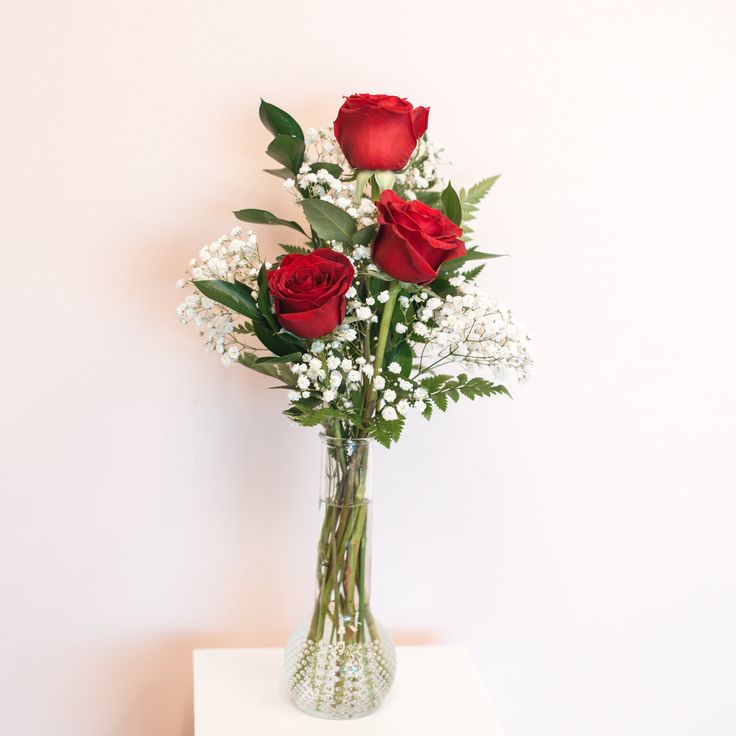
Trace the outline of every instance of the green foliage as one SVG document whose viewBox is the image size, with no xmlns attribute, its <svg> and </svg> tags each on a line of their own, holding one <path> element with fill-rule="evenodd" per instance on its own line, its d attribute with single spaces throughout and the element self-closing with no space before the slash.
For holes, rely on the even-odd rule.
<svg viewBox="0 0 736 736">
<path fill-rule="evenodd" d="M 279 244 L 284 251 L 289 254 L 294 254 L 305 255 L 310 253 L 312 249 L 306 247 L 290 245 L 291 244 Z"/>
<path fill-rule="evenodd" d="M 259 110 L 259 116 L 263 124 L 272 134 L 276 135 L 283 134 L 293 136 L 299 139 L 303 140 L 304 136 L 301 128 L 293 117 L 278 107 L 261 99 Z"/>
<path fill-rule="evenodd" d="M 463 272 L 467 282 L 468 281 L 473 281 L 478 277 L 485 267 L 485 263 L 480 265 L 476 267 Z"/>
<path fill-rule="evenodd" d="M 461 266 L 470 261 L 489 259 L 504 257 L 504 254 L 492 254 L 481 251 L 476 247 L 467 248 L 466 254 L 450 260 L 443 263 L 439 270 L 440 274 L 448 275 L 451 272 L 457 271 Z"/>
<path fill-rule="evenodd" d="M 302 426 L 309 427 L 321 425 L 336 421 L 347 420 L 348 418 L 345 413 L 330 407 L 322 407 L 317 399 L 311 398 L 306 399 L 301 399 L 291 404 L 283 413 L 290 418 L 296 423 Z"/>
<path fill-rule="evenodd" d="M 266 151 L 269 156 L 288 169 L 296 176 L 303 161 L 304 155 L 305 145 L 303 140 L 286 134 L 278 134 L 271 142 Z"/>
<path fill-rule="evenodd" d="M 356 224 L 352 217 L 337 206 L 319 199 L 304 199 L 301 203 L 306 217 L 316 234 L 323 240 L 333 240 L 344 243 L 351 243 L 353 235 L 356 231 Z"/>
<path fill-rule="evenodd" d="M 285 180 L 293 177 L 293 173 L 289 169 L 285 168 L 281 168 L 279 169 L 264 169 L 263 171 L 277 177 Z"/>
<path fill-rule="evenodd" d="M 463 217 L 463 211 L 459 196 L 452 186 L 451 182 L 449 182 L 443 191 L 441 197 L 442 204 L 445 215 L 453 222 L 460 227 Z"/>
<path fill-rule="evenodd" d="M 384 361 L 384 365 L 387 366 L 394 362 L 398 362 L 401 367 L 401 375 L 408 377 L 411 372 L 414 356 L 413 350 L 405 340 L 390 349 Z"/>
<path fill-rule="evenodd" d="M 425 204 L 436 209 L 440 208 L 442 204 L 442 193 L 435 191 L 422 191 L 420 190 L 415 192 L 416 198 Z"/>
<path fill-rule="evenodd" d="M 288 355 L 297 351 L 301 353 L 304 349 L 298 341 L 293 337 L 274 329 L 262 316 L 259 320 L 253 320 L 253 326 L 255 334 L 263 345 L 274 354 L 279 356 Z"/>
<path fill-rule="evenodd" d="M 247 352 L 243 352 L 238 359 L 239 363 L 255 371 L 273 378 L 282 382 L 288 388 L 293 388 L 296 384 L 296 376 L 292 373 L 288 367 L 282 364 L 271 364 L 259 362 L 254 353 Z"/>
<path fill-rule="evenodd" d="M 494 384 L 481 377 L 469 378 L 465 373 L 455 376 L 443 374 L 426 377 L 419 384 L 426 389 L 428 393 L 427 405 L 431 401 L 437 409 L 443 412 L 447 409 L 449 401 L 458 402 L 462 395 L 467 398 L 474 399 L 480 396 L 488 396 L 496 394 L 511 396 L 504 386 Z M 430 419 L 432 412 L 431 408 L 423 413 L 426 419 Z"/>
<path fill-rule="evenodd" d="M 355 232 L 352 238 L 352 243 L 355 245 L 368 245 L 372 243 L 377 233 L 378 227 L 375 225 L 370 225 Z"/>
<path fill-rule="evenodd" d="M 258 209 L 242 209 L 233 213 L 237 219 L 246 222 L 260 224 L 264 224 L 279 225 L 291 228 L 305 235 L 306 234 L 302 227 L 295 221 L 290 221 L 279 218 L 269 211 Z"/>
<path fill-rule="evenodd" d="M 482 180 L 472 186 L 468 190 L 460 189 L 459 197 L 462 205 L 463 215 L 463 220 L 469 220 L 473 219 L 480 203 L 500 177 L 500 175 L 496 175 Z"/>
<path fill-rule="evenodd" d="M 325 162 L 316 162 L 310 165 L 310 169 L 314 172 L 321 170 L 326 170 L 329 174 L 335 178 L 340 179 L 343 173 L 342 167 L 337 164 Z"/>
<path fill-rule="evenodd" d="M 301 358 L 301 353 L 295 352 L 281 356 L 273 356 L 256 358 L 255 363 L 259 365 L 266 364 L 274 364 L 298 362 Z"/>
<path fill-rule="evenodd" d="M 384 447 L 390 448 L 392 444 L 398 442 L 405 425 L 405 418 L 400 416 L 394 420 L 385 420 L 380 415 L 376 415 L 368 430 L 368 434 Z"/>
<path fill-rule="evenodd" d="M 258 319 L 260 315 L 251 291 L 248 287 L 238 282 L 232 283 L 221 280 L 202 280 L 193 282 L 194 286 L 205 296 L 224 306 L 252 319 Z"/>
</svg>

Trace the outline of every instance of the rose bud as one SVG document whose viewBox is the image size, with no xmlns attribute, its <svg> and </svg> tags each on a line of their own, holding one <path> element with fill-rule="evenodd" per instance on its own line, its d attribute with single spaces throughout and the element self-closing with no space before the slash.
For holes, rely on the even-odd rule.
<svg viewBox="0 0 736 736">
<path fill-rule="evenodd" d="M 442 213 L 419 201 L 405 201 L 389 189 L 381 194 L 377 204 L 380 227 L 373 249 L 373 260 L 385 272 L 399 281 L 421 284 L 429 283 L 435 279 L 442 264 L 451 259 L 464 255 L 467 249 L 461 238 L 462 230 Z"/>
<path fill-rule="evenodd" d="M 421 107 L 414 108 L 406 99 L 388 95 L 355 94 L 346 98 L 334 123 L 335 137 L 352 168 L 368 170 L 400 170 L 406 165 L 417 144 L 417 140 L 423 135 L 427 128 L 429 108 Z"/>
<path fill-rule="evenodd" d="M 344 320 L 346 308 L 346 293 L 350 288 L 355 272 L 352 264 L 347 257 L 328 248 L 319 248 L 308 254 L 288 254 L 282 260 L 278 268 L 267 272 L 268 287 L 273 301 L 273 310 L 279 324 L 286 330 L 301 338 L 312 339 L 321 337 L 333 331 Z"/>
</svg>

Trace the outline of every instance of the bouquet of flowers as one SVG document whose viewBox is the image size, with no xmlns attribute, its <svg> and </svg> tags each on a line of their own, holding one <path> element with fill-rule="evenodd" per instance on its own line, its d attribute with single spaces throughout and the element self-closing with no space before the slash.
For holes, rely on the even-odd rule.
<svg viewBox="0 0 736 736">
<path fill-rule="evenodd" d="M 472 244 L 471 223 L 480 202 L 499 178 L 495 176 L 457 190 L 439 174 L 441 149 L 426 137 L 429 110 L 394 96 L 355 94 L 345 100 L 332 127 L 304 131 L 290 114 L 262 100 L 259 117 L 273 138 L 265 151 L 280 167 L 267 170 L 293 198 L 301 217 L 291 220 L 261 209 L 240 209 L 233 214 L 242 222 L 282 227 L 293 232 L 280 255 L 264 261 L 254 231 L 237 228 L 202 248 L 178 286 L 191 291 L 177 310 L 182 323 L 195 323 L 209 352 L 217 353 L 225 366 L 237 363 L 269 376 L 288 391 L 287 417 L 303 426 L 322 426 L 327 442 L 325 509 L 319 546 L 316 603 L 299 655 L 325 641 L 347 645 L 382 641 L 368 604 L 366 563 L 368 438 L 388 447 L 399 440 L 408 415 L 415 411 L 427 419 L 460 399 L 507 393 L 507 381 L 525 381 L 532 366 L 530 338 L 505 305 L 490 296 L 476 283 L 486 260 L 498 257 Z M 328 701 L 336 708 L 334 686 Z"/>
</svg>

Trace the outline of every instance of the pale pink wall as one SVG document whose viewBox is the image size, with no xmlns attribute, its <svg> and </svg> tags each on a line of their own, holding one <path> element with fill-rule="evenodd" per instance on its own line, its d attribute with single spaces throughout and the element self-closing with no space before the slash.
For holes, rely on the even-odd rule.
<svg viewBox="0 0 736 736">
<path fill-rule="evenodd" d="M 0 35 L 2 190 L 0 498 L 0 732 L 12 736 L 155 736 L 191 733 L 189 653 L 194 646 L 278 644 L 306 608 L 311 586 L 317 451 L 315 437 L 281 418 L 282 397 L 258 377 L 203 356 L 195 333 L 177 324 L 174 283 L 195 250 L 231 227 L 230 209 L 252 206 L 288 211 L 289 199 L 260 169 L 268 165 L 256 107 L 261 94 L 289 110 L 307 126 L 329 123 L 344 93 L 390 90 L 432 107 L 429 131 L 447 147 L 454 182 L 504 172 L 476 228 L 486 246 L 515 256 L 491 266 L 485 286 L 510 303 L 538 337 L 538 378 L 513 400 L 461 405 L 430 425 L 417 420 L 396 452 L 379 454 L 374 595 L 378 612 L 395 632 L 470 645 L 481 662 L 501 716 L 513 736 L 718 735 L 736 732 L 732 705 L 736 600 L 734 577 L 734 307 L 734 13 L 732 3 L 678 1 L 482 3 L 186 2 L 20 2 L 5 8 Z M 285 233 L 261 230 L 267 244 Z"/>
</svg>

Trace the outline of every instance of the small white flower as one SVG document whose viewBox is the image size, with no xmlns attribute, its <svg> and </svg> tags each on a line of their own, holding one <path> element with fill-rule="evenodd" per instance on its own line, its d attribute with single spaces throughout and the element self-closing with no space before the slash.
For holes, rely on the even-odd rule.
<svg viewBox="0 0 736 736">
<path fill-rule="evenodd" d="M 300 389 L 305 390 L 309 388 L 310 382 L 309 378 L 305 374 L 300 374 L 297 380 L 297 384 Z"/>
<path fill-rule="evenodd" d="M 302 392 L 302 397 L 305 398 L 309 398 L 310 394 L 311 393 L 307 390 L 306 390 Z"/>
<path fill-rule="evenodd" d="M 292 390 L 289 390 L 287 394 L 289 401 L 297 401 L 301 396 L 300 392 Z"/>
<path fill-rule="evenodd" d="M 370 306 L 373 306 L 375 303 L 375 299 L 372 297 L 368 297 L 366 300 L 366 304 Z"/>
<path fill-rule="evenodd" d="M 336 388 L 340 386 L 343 379 L 343 375 L 339 371 L 333 370 L 330 374 L 330 384 L 332 388 Z"/>
<path fill-rule="evenodd" d="M 373 375 L 374 371 L 374 367 L 370 364 L 366 364 L 361 369 L 364 374 L 370 379 Z"/>
<path fill-rule="evenodd" d="M 340 358 L 331 354 L 327 359 L 326 362 L 328 369 L 333 370 L 337 369 L 340 366 L 341 362 Z"/>
<path fill-rule="evenodd" d="M 389 292 L 388 290 L 383 290 L 376 297 L 380 303 L 386 303 L 390 297 Z"/>
<path fill-rule="evenodd" d="M 315 354 L 319 354 L 323 351 L 325 346 L 323 342 L 316 340 L 311 344 L 311 351 Z"/>
<path fill-rule="evenodd" d="M 396 404 L 396 408 L 399 414 L 406 416 L 410 408 L 410 404 L 408 400 L 402 399 Z"/>
<path fill-rule="evenodd" d="M 374 389 L 381 391 L 385 386 L 386 382 L 384 377 L 380 375 L 376 375 L 373 381 Z"/>
<path fill-rule="evenodd" d="M 425 398 L 428 396 L 428 392 L 426 388 L 422 387 L 418 387 L 414 392 L 414 396 L 415 398 L 420 400 Z"/>
<path fill-rule="evenodd" d="M 295 183 L 294 179 L 290 178 L 287 178 L 283 183 L 283 187 L 288 190 L 294 189 L 295 187 Z"/>
<path fill-rule="evenodd" d="M 400 388 L 404 391 L 408 391 L 412 389 L 412 384 L 411 382 L 403 378 L 399 380 L 399 384 Z"/>
<path fill-rule="evenodd" d="M 353 364 L 351 360 L 347 358 L 345 358 L 341 361 L 340 366 L 343 371 L 347 372 L 353 369 Z"/>
<path fill-rule="evenodd" d="M 370 307 L 364 306 L 360 306 L 355 311 L 356 317 L 360 320 L 367 320 L 372 317 L 372 313 Z"/>
<path fill-rule="evenodd" d="M 389 372 L 396 374 L 402 373 L 401 372 L 401 367 L 399 363 L 395 361 L 391 362 L 388 367 Z"/>
<path fill-rule="evenodd" d="M 177 289 L 181 289 L 185 286 L 185 282 L 186 283 L 184 279 L 179 279 L 176 283 L 176 287 Z"/>
<path fill-rule="evenodd" d="M 383 408 L 381 413 L 384 419 L 391 421 L 397 419 L 398 417 L 396 410 L 392 406 L 387 406 Z"/>
<path fill-rule="evenodd" d="M 352 370 L 348 372 L 347 379 L 350 383 L 359 383 L 361 379 L 361 375 L 357 370 Z"/>
<path fill-rule="evenodd" d="M 323 391 L 322 396 L 322 402 L 329 403 L 334 400 L 336 396 L 336 392 L 332 389 Z"/>
<path fill-rule="evenodd" d="M 395 327 L 395 331 L 399 334 L 403 334 L 407 332 L 407 327 L 408 326 L 403 323 L 397 323 Z"/>
<path fill-rule="evenodd" d="M 392 389 L 388 389 L 384 391 L 383 396 L 384 400 L 388 402 L 393 402 L 396 398 L 396 392 Z"/>
<path fill-rule="evenodd" d="M 232 345 L 228 348 L 227 353 L 232 360 L 237 360 L 240 355 L 240 349 L 238 345 Z"/>
<path fill-rule="evenodd" d="M 402 296 L 399 296 L 398 300 L 402 308 L 406 309 L 409 305 L 410 301 L 408 296 L 404 295 L 400 295 Z"/>
<path fill-rule="evenodd" d="M 352 299 L 353 298 L 357 295 L 357 290 L 352 285 L 347 291 L 345 295 L 348 299 Z"/>
<path fill-rule="evenodd" d="M 427 325 L 421 322 L 418 322 L 413 325 L 413 332 L 418 335 L 422 337 L 428 335 L 428 329 Z"/>
<path fill-rule="evenodd" d="M 426 407 L 426 405 L 424 401 L 419 400 L 414 402 L 413 407 L 415 410 L 421 413 L 425 411 Z"/>
</svg>

